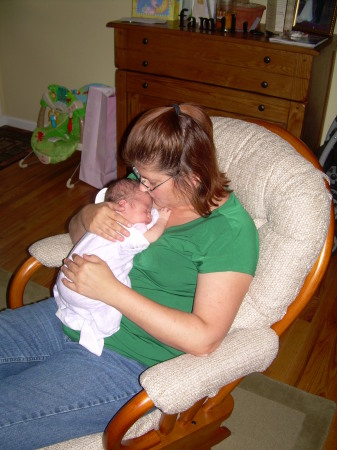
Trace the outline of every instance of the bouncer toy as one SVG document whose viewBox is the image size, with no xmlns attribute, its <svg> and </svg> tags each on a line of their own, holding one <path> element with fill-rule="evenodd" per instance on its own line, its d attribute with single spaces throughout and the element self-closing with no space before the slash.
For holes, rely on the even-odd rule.
<svg viewBox="0 0 337 450">
<path fill-rule="evenodd" d="M 100 86 L 102 84 L 89 84 L 77 89 L 70 90 L 65 87 L 55 84 L 50 84 L 46 92 L 44 92 L 40 102 L 40 109 L 37 122 L 37 127 L 34 131 L 31 140 L 32 151 L 18 163 L 21 168 L 25 168 L 29 166 L 25 161 L 30 155 L 35 154 L 39 161 L 44 164 L 55 164 L 65 160 L 71 156 L 77 150 L 81 150 L 86 106 L 89 88 L 91 85 Z M 78 165 L 66 184 L 68 188 L 73 188 L 72 178 L 80 167 Z"/>
</svg>

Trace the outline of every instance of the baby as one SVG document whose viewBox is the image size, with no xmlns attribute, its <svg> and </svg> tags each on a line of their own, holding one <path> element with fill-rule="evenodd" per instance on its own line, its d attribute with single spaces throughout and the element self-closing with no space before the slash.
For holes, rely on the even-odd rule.
<svg viewBox="0 0 337 450">
<path fill-rule="evenodd" d="M 144 250 L 161 236 L 164 231 L 171 212 L 166 208 L 158 210 L 152 208 L 152 198 L 148 192 L 142 192 L 139 188 L 139 182 L 132 179 L 121 179 L 113 182 L 106 191 L 105 200 L 118 205 L 118 211 L 131 223 L 135 224 L 129 230 L 131 235 L 122 241 L 112 242 L 97 235 L 87 232 L 69 253 L 70 258 L 74 254 L 95 254 L 106 262 L 118 280 L 131 288 L 129 276 L 134 255 Z M 69 289 L 63 284 L 62 279 L 65 275 L 60 270 L 54 289 L 54 296 L 58 306 L 57 316 L 63 324 L 75 330 L 80 331 L 80 338 L 79 343 L 96 355 L 101 356 L 104 344 L 104 337 L 108 337 L 119 330 L 122 315 L 118 310 L 102 302 L 78 294 Z"/>
</svg>

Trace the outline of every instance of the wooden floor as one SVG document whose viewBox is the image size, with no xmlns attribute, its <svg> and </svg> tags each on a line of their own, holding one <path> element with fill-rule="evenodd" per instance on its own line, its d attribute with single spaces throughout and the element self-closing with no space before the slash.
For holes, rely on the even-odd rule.
<svg viewBox="0 0 337 450">
<path fill-rule="evenodd" d="M 55 165 L 43 165 L 39 163 L 22 170 L 16 163 L 0 172 L 0 251 L 1 267 L 13 273 L 28 254 L 27 249 L 30 244 L 41 238 L 66 231 L 68 220 L 80 207 L 94 199 L 96 189 L 80 182 L 72 189 L 66 189 L 66 182 L 79 161 L 79 151 L 73 157 L 62 163 Z M 327 273 L 319 290 L 307 309 L 282 338 L 279 355 L 266 373 L 271 377 L 317 395 L 337 401 L 337 255 L 333 255 Z M 336 450 L 337 446 L 337 414 L 336 414 L 324 450 Z M 54 275 L 46 270 L 35 275 L 33 280 L 50 288 Z"/>
</svg>

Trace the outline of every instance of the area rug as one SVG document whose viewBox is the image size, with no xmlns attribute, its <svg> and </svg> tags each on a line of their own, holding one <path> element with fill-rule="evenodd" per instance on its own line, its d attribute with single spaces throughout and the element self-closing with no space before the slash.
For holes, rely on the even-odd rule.
<svg viewBox="0 0 337 450">
<path fill-rule="evenodd" d="M 16 162 L 28 155 L 31 151 L 31 140 L 32 132 L 27 131 L 8 126 L 2 126 L 0 129 L 0 170 L 3 169 Z"/>
<path fill-rule="evenodd" d="M 235 407 L 231 416 L 226 422 L 226 426 L 232 431 L 231 436 L 221 443 L 212 448 L 216 450 L 322 450 L 337 406 L 334 402 L 271 379 L 261 374 L 251 374 L 243 380 L 233 393 Z"/>
<path fill-rule="evenodd" d="M 332 401 L 306 392 L 271 379 L 261 374 L 251 374 L 242 381 L 232 394 L 234 398 L 235 405 L 232 416 L 223 424 L 231 430 L 231 436 L 212 448 L 216 450 L 322 450 L 336 409 L 336 404 Z M 101 433 L 88 437 L 75 439 L 64 444 L 58 444 L 45 448 L 56 450 L 102 450 Z M 48 289 L 33 282 L 29 282 L 25 291 L 24 300 L 25 304 L 48 297 L 50 293 Z M 0 310 L 7 306 L 5 301 L 8 284 L 12 274 L 0 268 Z"/>
</svg>

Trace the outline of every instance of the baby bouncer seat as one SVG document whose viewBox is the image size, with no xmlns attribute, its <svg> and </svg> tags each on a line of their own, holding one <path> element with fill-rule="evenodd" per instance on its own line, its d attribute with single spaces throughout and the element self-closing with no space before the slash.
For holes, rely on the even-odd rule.
<svg viewBox="0 0 337 450">
<path fill-rule="evenodd" d="M 42 164 L 55 164 L 63 161 L 69 158 L 77 150 L 81 150 L 86 106 L 90 84 L 77 89 L 70 90 L 66 87 L 55 84 L 51 84 L 43 94 L 40 103 L 40 109 L 37 122 L 37 127 L 34 131 L 31 140 L 32 151 L 18 163 L 21 168 L 29 167 L 25 160 L 34 154 Z M 79 168 L 79 164 L 77 166 L 65 185 L 69 188 L 74 188 L 72 180 Z"/>
</svg>

